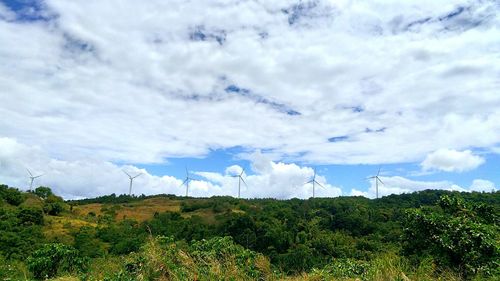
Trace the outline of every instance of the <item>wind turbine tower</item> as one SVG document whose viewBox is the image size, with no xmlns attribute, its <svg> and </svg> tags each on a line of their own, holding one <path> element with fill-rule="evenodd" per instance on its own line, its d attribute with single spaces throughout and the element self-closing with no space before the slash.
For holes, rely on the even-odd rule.
<svg viewBox="0 0 500 281">
<path fill-rule="evenodd" d="M 189 172 L 186 166 L 186 177 L 182 184 L 181 183 L 181 187 L 182 185 L 186 185 L 186 197 L 188 197 L 189 187 L 189 183 L 192 179 L 193 180 L 190 176 L 189 178 Z"/>
<path fill-rule="evenodd" d="M 313 194 L 312 198 L 315 198 L 315 186 L 316 184 L 324 188 L 324 186 L 317 181 L 316 180 L 316 169 L 314 169 L 314 174 L 311 180 L 303 184 L 307 184 L 312 183 L 313 190 Z"/>
<path fill-rule="evenodd" d="M 141 173 L 136 174 L 138 175 L 132 176 L 128 173 L 126 171 L 122 171 L 129 177 L 130 181 L 129 190 L 129 197 L 131 194 L 133 182 L 133 180 L 143 174 Z"/>
<path fill-rule="evenodd" d="M 379 176 L 381 168 L 380 167 L 376 175 L 374 176 L 369 177 L 368 179 L 375 179 L 376 191 L 376 197 L 378 200 L 379 196 L 379 188 L 378 190 L 379 183 L 380 181 L 380 183 L 385 185 L 382 180 L 381 180 Z"/>
<path fill-rule="evenodd" d="M 40 177 L 44 175 L 42 174 L 35 176 L 33 176 L 33 175 L 29 169 L 27 169 L 27 170 L 29 174 L 30 182 L 30 186 L 29 191 L 33 191 L 32 190 L 33 183 L 35 179 Z"/>
<path fill-rule="evenodd" d="M 231 177 L 237 177 L 238 179 L 238 198 L 240 198 L 240 194 L 241 182 L 243 182 L 248 188 L 248 186 L 242 176 L 243 176 L 244 170 L 243 168 L 241 172 L 239 175 L 234 175 Z"/>
</svg>

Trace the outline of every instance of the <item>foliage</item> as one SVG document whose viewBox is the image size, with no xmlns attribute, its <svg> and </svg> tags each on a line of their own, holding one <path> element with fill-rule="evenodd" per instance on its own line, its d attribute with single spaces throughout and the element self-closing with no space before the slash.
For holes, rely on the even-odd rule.
<svg viewBox="0 0 500 281">
<path fill-rule="evenodd" d="M 409 255 L 413 255 L 418 258 L 430 256 L 441 265 L 456 270 L 466 278 L 473 276 L 479 273 L 487 275 L 497 274 L 500 267 L 500 228 L 498 224 L 498 218 L 492 207 L 481 204 L 468 203 L 459 197 L 443 195 L 438 202 L 439 208 L 424 208 L 408 211 L 404 226 L 404 252 Z"/>
<path fill-rule="evenodd" d="M 40 209 L 21 208 L 18 210 L 4 209 L 0 208 L 0 255 L 2 255 L 8 259 L 25 259 L 43 240 L 43 235 L 41 229 L 41 225 L 43 222 L 40 217 Z"/>
<path fill-rule="evenodd" d="M 174 242 L 174 238 L 161 236 L 156 238 L 150 238 L 140 253 L 130 255 L 122 270 L 105 280 L 136 280 L 140 277 L 146 280 L 266 280 L 271 274 L 269 261 L 262 255 L 244 248 L 236 244 L 228 237 L 215 237 L 208 240 L 194 241 L 190 247 Z"/>
<path fill-rule="evenodd" d="M 73 234 L 74 238 L 74 247 L 79 251 L 82 256 L 94 258 L 104 256 L 106 252 L 106 248 L 104 243 L 99 239 L 97 237 L 97 232 L 95 228 L 88 226 L 84 226 L 80 228 Z"/>
<path fill-rule="evenodd" d="M 353 259 L 335 259 L 329 264 L 320 270 L 314 270 L 313 272 L 317 275 L 327 276 L 337 278 L 355 278 L 357 277 L 366 278 L 367 274 L 370 264 L 365 261 L 361 261 Z"/>
<path fill-rule="evenodd" d="M 25 226 L 36 225 L 43 225 L 44 223 L 43 211 L 42 210 L 38 208 L 27 207 L 24 207 L 20 208 L 17 214 L 17 218 L 19 219 L 19 223 Z"/>
<path fill-rule="evenodd" d="M 0 256 L 0 280 L 24 280 L 28 279 L 26 278 L 28 274 L 27 270 L 22 262 L 13 260 L 6 260 L 4 257 Z"/>
<path fill-rule="evenodd" d="M 52 188 L 41 186 L 34 190 L 34 194 L 41 198 L 45 200 L 46 199 L 50 196 L 54 194 L 53 193 L 51 189 Z"/>
<path fill-rule="evenodd" d="M 36 279 L 44 279 L 56 277 L 64 273 L 76 274 L 84 272 L 86 271 L 88 260 L 79 256 L 79 252 L 74 248 L 67 245 L 55 243 L 56 244 L 46 244 L 41 248 L 34 252 L 27 260 L 28 267 Z"/>
<path fill-rule="evenodd" d="M 6 185 L 0 185 L 0 200 L 2 199 L 6 201 L 9 205 L 17 206 L 24 202 L 25 198 L 24 194 L 17 189 L 15 188 L 9 187 Z"/>
<path fill-rule="evenodd" d="M 393 195 L 374 200 L 361 197 L 315 198 L 307 200 L 237 199 L 229 197 L 189 198 L 162 195 L 148 196 L 112 195 L 69 202 L 75 209 L 71 212 L 65 212 L 67 203 L 43 187 L 34 191 L 43 200 L 12 189 L 28 199 L 19 206 L 8 203 L 4 197 L 0 197 L 0 254 L 11 267 L 22 270 L 22 261 L 44 242 L 43 232 L 52 241 L 63 241 L 83 257 L 91 259 L 92 269 L 84 276 L 78 276 L 79 270 L 68 273 L 57 271 L 55 275 L 68 274 L 88 280 L 214 280 L 294 279 L 319 280 L 351 279 L 370 280 L 459 280 L 465 273 L 467 278 L 494 278 L 500 275 L 495 269 L 498 264 L 498 215 L 500 208 L 500 193 L 463 193 L 444 191 L 425 191 L 409 194 Z M 155 216 L 139 221 L 124 218 L 131 212 L 137 212 L 138 205 Z M 165 212 L 164 201 L 173 207 L 180 207 L 180 212 Z M 9 187 L 1 185 L 0 194 L 4 194 Z M 449 195 L 451 200 L 438 200 L 443 195 Z M 140 201 L 155 197 L 164 197 L 159 200 Z M 455 200 L 456 196 L 463 197 L 467 201 Z M 88 203 L 96 203 L 88 206 L 77 206 Z M 55 219 L 46 215 L 59 215 Z"/>
<path fill-rule="evenodd" d="M 111 224 L 106 227 L 97 230 L 96 237 L 109 244 L 110 248 L 110 253 L 118 255 L 127 254 L 138 251 L 143 244 L 147 235 L 145 231 L 140 226 L 136 221 L 132 220 L 124 220 L 120 222 L 115 224 Z"/>
<path fill-rule="evenodd" d="M 50 215 L 56 216 L 60 214 L 65 209 L 64 204 L 64 200 L 60 197 L 53 195 L 49 195 L 45 200 L 43 208 L 45 212 L 46 213 Z"/>
</svg>

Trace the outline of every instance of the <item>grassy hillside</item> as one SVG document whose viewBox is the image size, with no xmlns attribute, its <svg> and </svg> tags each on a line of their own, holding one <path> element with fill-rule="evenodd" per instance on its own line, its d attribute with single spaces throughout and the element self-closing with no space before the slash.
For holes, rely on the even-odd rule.
<svg viewBox="0 0 500 281">
<path fill-rule="evenodd" d="M 239 199 L 228 197 L 188 198 L 165 195 L 131 197 L 113 195 L 74 201 L 64 201 L 44 188 L 31 193 L 24 193 L 2 185 L 0 191 L 0 265 L 0 280 L 26 280 L 51 277 L 57 280 L 344 280 L 498 280 L 500 241 L 498 218 L 500 207 L 500 193 L 464 193 L 430 190 L 412 194 L 394 195 L 375 200 L 358 197 L 318 198 L 309 200 Z"/>
</svg>

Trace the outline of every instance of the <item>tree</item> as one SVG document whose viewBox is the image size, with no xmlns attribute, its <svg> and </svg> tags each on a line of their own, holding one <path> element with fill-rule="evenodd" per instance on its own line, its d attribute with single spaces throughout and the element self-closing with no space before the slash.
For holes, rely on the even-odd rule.
<svg viewBox="0 0 500 281">
<path fill-rule="evenodd" d="M 43 211 L 41 209 L 37 208 L 23 208 L 25 207 L 21 208 L 20 207 L 17 217 L 20 221 L 20 222 L 23 226 L 36 225 L 43 225 L 44 223 Z"/>
<path fill-rule="evenodd" d="M 45 199 L 43 210 L 44 208 L 45 213 L 55 216 L 60 214 L 64 209 L 64 202 L 62 198 L 54 195 L 50 195 Z"/>
<path fill-rule="evenodd" d="M 48 187 L 41 186 L 37 188 L 36 188 L 34 192 L 34 194 L 41 198 L 41 199 L 47 199 L 50 195 L 54 195 L 53 194 L 52 190 Z"/>
<path fill-rule="evenodd" d="M 433 257 L 438 264 L 456 270 L 467 279 L 478 273 L 488 275 L 494 274 L 500 267 L 500 230 L 497 217 L 492 208 L 482 204 L 466 203 L 461 197 L 444 195 L 438 202 L 438 208 L 424 208 L 408 211 L 404 224 L 404 253 L 419 258 L 429 256 Z"/>
<path fill-rule="evenodd" d="M 70 274 L 83 272 L 86 270 L 88 261 L 86 258 L 82 258 L 76 249 L 67 245 L 56 243 L 54 244 L 46 244 L 41 248 L 33 253 L 27 260 L 27 264 L 36 279 L 46 279 L 55 277 L 63 273 L 70 273 Z"/>
<path fill-rule="evenodd" d="M 0 185 L 0 199 L 4 199 L 7 203 L 11 205 L 16 206 L 20 205 L 25 199 L 25 197 L 22 192 L 15 188 L 9 187 L 6 185 Z"/>
</svg>

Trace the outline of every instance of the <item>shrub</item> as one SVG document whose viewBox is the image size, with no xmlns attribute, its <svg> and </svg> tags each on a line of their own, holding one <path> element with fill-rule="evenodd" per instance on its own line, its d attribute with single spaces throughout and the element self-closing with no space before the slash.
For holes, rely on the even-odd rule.
<svg viewBox="0 0 500 281">
<path fill-rule="evenodd" d="M 409 211 L 404 222 L 404 253 L 419 259 L 432 256 L 439 265 L 452 269 L 469 278 L 477 274 L 492 275 L 500 268 L 500 228 L 497 223 L 498 219 L 492 209 L 480 204 L 465 203 L 460 197 L 452 197 L 445 195 L 438 202 L 439 208 L 423 208 Z"/>
<path fill-rule="evenodd" d="M 23 263 L 19 261 L 10 260 L 6 260 L 5 258 L 0 255 L 0 280 L 25 280 L 25 278 L 27 274 L 26 269 Z"/>
<path fill-rule="evenodd" d="M 241 246 L 234 243 L 230 237 L 217 237 L 207 240 L 192 242 L 192 246 L 187 246 L 181 243 L 176 243 L 172 237 L 160 237 L 149 239 L 140 253 L 129 254 L 123 270 L 106 280 L 136 280 L 140 278 L 146 280 L 267 280 L 271 273 L 269 261 L 261 254 L 245 249 Z"/>
<path fill-rule="evenodd" d="M 25 198 L 25 197 L 22 192 L 15 188 L 12 188 L 5 185 L 0 185 L 0 199 L 2 198 L 9 204 L 15 206 L 17 206 L 24 202 Z"/>
<path fill-rule="evenodd" d="M 44 223 L 43 211 L 41 209 L 37 208 L 20 208 L 19 213 L 18 211 L 17 217 L 22 225 L 43 225 Z"/>
<path fill-rule="evenodd" d="M 62 198 L 54 195 L 49 195 L 46 200 L 45 199 L 43 210 L 44 208 L 45 213 L 55 216 L 59 215 L 63 210 L 64 212 L 64 202 Z"/>
<path fill-rule="evenodd" d="M 79 253 L 74 247 L 62 244 L 56 243 L 54 244 L 46 244 L 41 248 L 33 253 L 27 260 L 28 267 L 36 279 L 46 279 L 55 277 L 64 273 L 77 274 L 84 272 L 87 269 L 88 259 L 80 257 Z"/>
<path fill-rule="evenodd" d="M 54 195 L 53 194 L 52 190 L 48 187 L 40 186 L 34 190 L 34 194 L 41 198 L 41 199 L 47 199 L 50 195 Z"/>
</svg>

